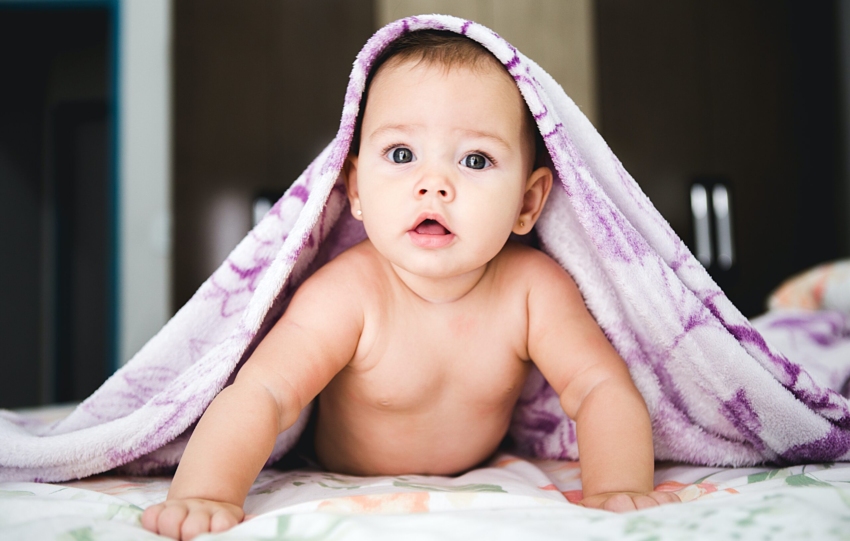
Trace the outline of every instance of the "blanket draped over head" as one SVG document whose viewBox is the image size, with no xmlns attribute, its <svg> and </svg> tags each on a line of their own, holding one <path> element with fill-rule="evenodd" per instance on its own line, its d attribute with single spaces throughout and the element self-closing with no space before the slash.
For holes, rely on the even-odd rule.
<svg viewBox="0 0 850 541">
<path fill-rule="evenodd" d="M 574 277 L 593 316 L 626 363 L 651 415 L 656 458 L 711 465 L 850 460 L 850 404 L 838 391 L 850 371 L 850 349 L 844 347 L 845 319 L 837 313 L 769 317 L 760 324 L 761 333 L 734 307 L 632 179 L 585 116 L 552 77 L 491 30 L 473 22 L 447 16 L 429 15 L 398 20 L 377 32 L 357 56 L 348 85 L 338 134 L 180 311 L 133 358 L 63 420 L 50 424 L 8 411 L 0 411 L 0 480 L 63 481 L 117 468 L 129 473 L 165 472 L 177 463 L 194 424 L 282 313 L 296 288 L 317 268 L 366 236 L 361 223 L 351 218 L 340 170 L 348 153 L 368 73 L 378 54 L 399 35 L 421 29 L 447 30 L 465 35 L 487 48 L 508 69 L 535 119 L 554 167 L 555 185 L 536 229 L 540 247 Z M 537 371 L 532 371 L 514 413 L 510 434 L 522 454 L 559 459 L 578 459 L 574 424 L 562 411 L 557 396 Z M 270 462 L 292 448 L 307 422 L 306 410 L 293 427 L 280 434 Z M 791 361 L 764 339 L 806 350 L 807 368 Z M 810 374 L 826 375 L 837 383 L 816 381 Z"/>
</svg>

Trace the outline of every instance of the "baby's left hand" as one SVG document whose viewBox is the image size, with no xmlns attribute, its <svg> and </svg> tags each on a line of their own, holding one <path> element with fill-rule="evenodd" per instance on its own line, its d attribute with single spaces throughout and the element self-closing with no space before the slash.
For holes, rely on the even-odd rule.
<svg viewBox="0 0 850 541">
<path fill-rule="evenodd" d="M 614 512 L 624 512 L 644 509 L 670 503 L 679 503 L 680 499 L 675 493 L 667 492 L 652 491 L 648 493 L 636 492 L 616 492 L 599 494 L 582 499 L 578 504 L 587 507 L 601 509 Z"/>
</svg>

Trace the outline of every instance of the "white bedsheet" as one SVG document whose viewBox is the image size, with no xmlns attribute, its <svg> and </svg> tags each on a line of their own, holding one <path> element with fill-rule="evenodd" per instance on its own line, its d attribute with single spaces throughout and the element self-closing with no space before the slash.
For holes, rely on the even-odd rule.
<svg viewBox="0 0 850 541">
<path fill-rule="evenodd" d="M 246 512 L 255 516 L 230 531 L 205 537 L 217 540 L 432 540 L 539 540 L 560 539 L 598 540 L 738 539 L 850 539 L 850 463 L 826 464 L 776 468 L 724 469 L 662 464 L 656 471 L 656 483 L 661 490 L 675 490 L 686 503 L 619 515 L 585 508 L 569 503 L 580 498 L 578 463 L 569 462 L 526 460 L 502 453 L 487 466 L 458 477 L 411 476 L 360 478 L 304 469 L 287 472 L 263 470 L 246 501 Z M 164 539 L 142 529 L 139 521 L 143 508 L 164 499 L 171 479 L 104 475 L 64 484 L 0 483 L 0 540 L 143 540 Z"/>
</svg>

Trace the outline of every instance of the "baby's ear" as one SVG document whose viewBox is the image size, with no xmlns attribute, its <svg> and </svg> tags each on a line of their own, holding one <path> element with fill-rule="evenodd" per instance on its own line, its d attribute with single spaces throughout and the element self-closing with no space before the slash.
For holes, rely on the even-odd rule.
<svg viewBox="0 0 850 541">
<path fill-rule="evenodd" d="M 360 203 L 357 179 L 357 166 L 358 156 L 349 153 L 343 166 L 343 175 L 350 206 L 351 212 L 355 219 L 362 220 L 362 213 L 360 207 Z"/>
<path fill-rule="evenodd" d="M 552 187 L 553 177 L 551 170 L 547 167 L 540 167 L 532 172 L 526 183 L 526 190 L 523 197 L 523 201 L 517 221 L 514 226 L 513 232 L 520 235 L 524 235 L 530 232 L 538 219 L 547 199 Z"/>
</svg>

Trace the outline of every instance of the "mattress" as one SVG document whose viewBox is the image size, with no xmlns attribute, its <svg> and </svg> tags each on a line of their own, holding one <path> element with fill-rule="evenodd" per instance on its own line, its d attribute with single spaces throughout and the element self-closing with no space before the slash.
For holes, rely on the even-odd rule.
<svg viewBox="0 0 850 541">
<path fill-rule="evenodd" d="M 265 469 L 255 482 L 244 506 L 250 518 L 231 530 L 206 537 L 217 540 L 366 540 L 497 539 L 524 540 L 575 539 L 579 540 L 756 539 L 850 539 L 850 463 L 813 464 L 783 468 L 713 468 L 674 464 L 658 464 L 655 480 L 659 490 L 675 491 L 684 503 L 622 514 L 584 508 L 574 503 L 580 499 L 580 468 L 577 462 L 530 460 L 501 452 L 485 466 L 455 477 L 409 475 L 392 477 L 353 477 L 307 468 L 285 471 Z M 0 539 L 123 540 L 165 539 L 142 529 L 139 519 L 145 507 L 166 499 L 170 477 L 133 477 L 106 474 L 62 484 L 0 483 Z"/>
</svg>

